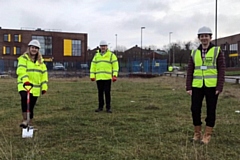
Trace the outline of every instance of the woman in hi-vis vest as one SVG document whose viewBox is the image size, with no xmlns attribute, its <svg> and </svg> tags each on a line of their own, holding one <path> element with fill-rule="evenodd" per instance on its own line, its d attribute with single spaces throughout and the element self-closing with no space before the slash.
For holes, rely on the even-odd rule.
<svg viewBox="0 0 240 160">
<path fill-rule="evenodd" d="M 38 98 L 40 95 L 45 94 L 48 88 L 48 74 L 46 66 L 43 61 L 43 57 L 39 51 L 41 47 L 39 41 L 37 40 L 31 40 L 28 45 L 27 51 L 21 55 L 18 59 L 18 66 L 16 72 L 16 73 L 18 77 L 18 91 L 20 95 L 21 99 L 21 104 L 23 121 L 20 125 L 20 127 L 26 128 L 28 125 L 32 125 L 32 121 L 34 116 L 34 108 Z M 30 91 L 30 100 L 27 104 L 27 90 L 30 85 L 31 86 L 32 84 L 32 88 Z M 30 111 L 30 120 L 28 123 L 27 118 L 27 107 L 29 103 Z"/>
<path fill-rule="evenodd" d="M 199 29 L 197 34 L 199 39 L 201 43 L 199 47 L 191 52 L 191 56 L 189 60 L 187 74 L 186 85 L 186 89 L 187 93 L 191 95 L 191 107 L 192 117 L 194 128 L 194 136 L 192 140 L 195 142 L 199 141 L 204 144 L 208 144 L 210 140 L 212 133 L 214 125 L 215 127 L 216 114 L 216 110 L 218 95 L 222 92 L 224 83 L 225 69 L 225 59 L 223 54 L 218 46 L 214 46 L 211 42 L 212 36 L 212 32 L 210 28 L 204 26 Z M 207 114 L 205 119 L 206 125 L 205 130 L 203 136 L 202 133 L 201 110 L 204 96 L 206 100 Z"/>
</svg>

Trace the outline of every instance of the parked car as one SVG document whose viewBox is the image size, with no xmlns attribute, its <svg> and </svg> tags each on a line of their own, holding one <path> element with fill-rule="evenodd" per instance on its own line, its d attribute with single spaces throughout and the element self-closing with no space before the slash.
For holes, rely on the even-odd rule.
<svg viewBox="0 0 240 160">
<path fill-rule="evenodd" d="M 88 67 L 89 69 L 88 64 L 81 64 L 81 68 L 84 69 L 88 69 Z"/>
<path fill-rule="evenodd" d="M 176 71 L 180 70 L 180 67 L 176 66 L 173 66 L 173 70 L 178 70 Z"/>
<path fill-rule="evenodd" d="M 65 71 L 67 69 L 61 64 L 55 64 L 57 65 L 53 66 L 53 70 L 58 70 Z"/>
</svg>

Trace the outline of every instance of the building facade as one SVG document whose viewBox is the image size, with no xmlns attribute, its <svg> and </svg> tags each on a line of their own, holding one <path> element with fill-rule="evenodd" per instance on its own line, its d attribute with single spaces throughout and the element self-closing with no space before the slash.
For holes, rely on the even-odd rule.
<svg viewBox="0 0 240 160">
<path fill-rule="evenodd" d="M 51 70 L 55 64 L 59 64 L 60 63 L 70 70 L 75 69 L 81 69 L 81 64 L 86 63 L 87 59 L 87 47 L 88 35 L 85 33 L 72 33 L 56 31 L 46 31 L 39 28 L 35 30 L 9 29 L 4 29 L 0 28 L 0 44 L 0 71 L 4 71 L 15 70 L 17 66 L 17 58 L 27 50 L 28 44 L 32 39 L 36 39 L 40 41 L 41 47 L 40 51 L 49 70 Z"/>
<path fill-rule="evenodd" d="M 240 49 L 240 34 L 235 34 L 237 35 L 232 35 L 230 36 L 217 39 L 217 41 L 215 40 L 212 41 L 213 43 L 218 45 L 224 53 L 226 62 L 226 67 L 240 67 Z"/>
<path fill-rule="evenodd" d="M 121 59 L 120 58 L 121 63 L 120 63 L 122 67 L 126 69 L 129 72 L 136 72 L 155 73 L 162 73 L 167 70 L 167 60 L 168 56 L 166 52 L 161 50 L 153 50 L 149 48 L 146 48 L 142 49 L 136 45 L 136 46 L 133 47 L 129 49 L 124 52 Z"/>
</svg>

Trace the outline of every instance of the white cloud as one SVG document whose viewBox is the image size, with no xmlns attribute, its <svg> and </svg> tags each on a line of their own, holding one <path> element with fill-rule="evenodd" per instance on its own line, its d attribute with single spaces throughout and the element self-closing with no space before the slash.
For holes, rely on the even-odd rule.
<svg viewBox="0 0 240 160">
<path fill-rule="evenodd" d="M 118 45 L 125 46 L 129 48 L 135 45 L 140 45 L 141 39 L 141 26 L 147 27 L 143 31 L 143 46 L 154 45 L 161 48 L 169 43 L 169 32 L 173 32 L 172 37 L 172 42 L 195 40 L 198 28 L 204 25 L 211 27 L 215 34 L 215 1 L 189 0 L 180 1 L 178 0 L 127 0 L 103 0 L 99 1 L 95 0 L 57 0 L 43 0 L 38 2 L 31 0 L 17 1 L 19 0 L 0 0 L 0 27 L 7 28 L 19 29 L 23 27 L 33 28 L 52 29 L 73 32 L 88 33 L 88 46 L 92 48 L 96 47 L 100 40 L 104 39 L 109 42 L 112 48 L 115 48 L 116 42 L 116 35 L 117 33 Z M 218 37 L 223 37 L 234 34 L 238 34 L 240 31 L 239 26 L 240 0 L 218 0 Z"/>
</svg>

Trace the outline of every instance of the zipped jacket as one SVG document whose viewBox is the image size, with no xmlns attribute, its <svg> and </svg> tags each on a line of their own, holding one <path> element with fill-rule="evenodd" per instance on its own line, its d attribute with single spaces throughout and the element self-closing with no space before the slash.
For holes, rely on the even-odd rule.
<svg viewBox="0 0 240 160">
<path fill-rule="evenodd" d="M 102 55 L 98 50 L 93 59 L 91 63 L 90 74 L 90 78 L 94 78 L 97 80 L 108 80 L 112 79 L 112 76 L 118 76 L 118 73 L 119 67 L 117 58 L 115 54 L 108 50 L 107 50 L 105 54 Z"/>
<path fill-rule="evenodd" d="M 43 58 L 42 57 L 42 62 L 41 64 L 37 61 L 34 63 L 30 58 L 27 53 L 25 53 L 19 57 L 18 60 L 18 64 L 16 73 L 18 77 L 17 79 L 18 83 L 18 91 L 23 91 L 27 90 L 23 87 L 23 85 L 25 82 L 29 82 L 33 84 L 33 87 L 30 92 L 31 94 L 32 92 L 33 96 L 40 96 L 42 91 L 43 90 L 47 91 L 48 87 L 47 83 L 48 81 L 48 75 L 46 66 L 43 62 Z"/>
</svg>

